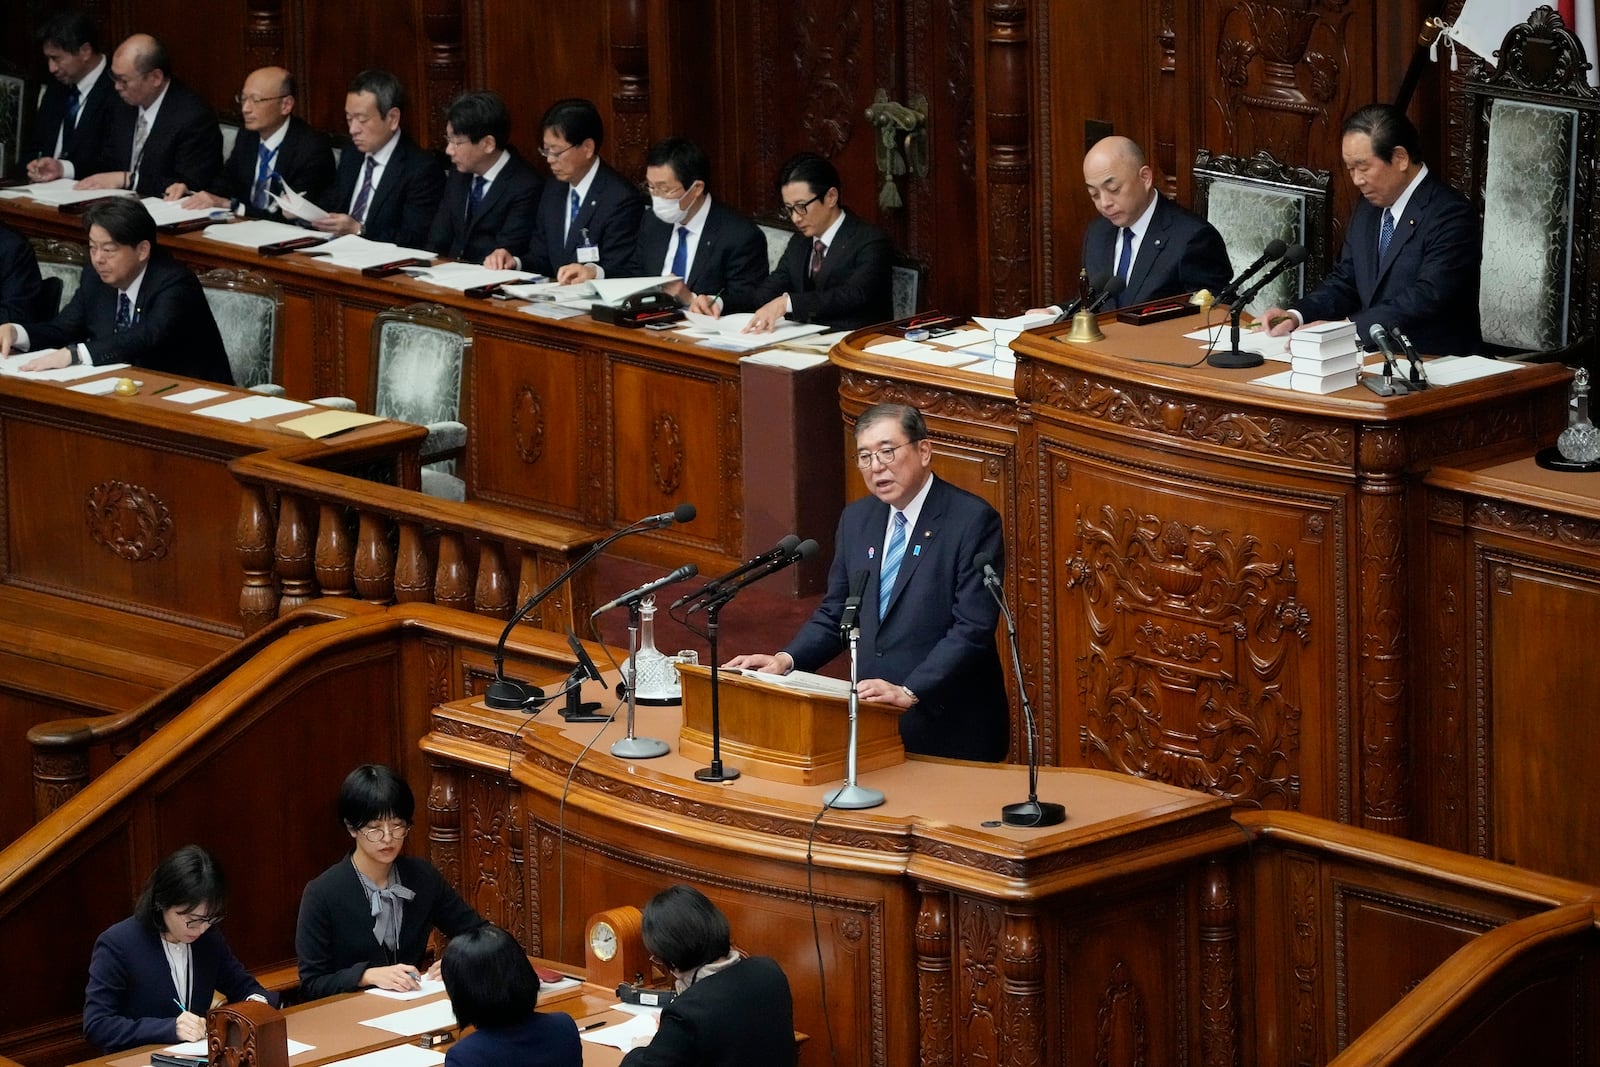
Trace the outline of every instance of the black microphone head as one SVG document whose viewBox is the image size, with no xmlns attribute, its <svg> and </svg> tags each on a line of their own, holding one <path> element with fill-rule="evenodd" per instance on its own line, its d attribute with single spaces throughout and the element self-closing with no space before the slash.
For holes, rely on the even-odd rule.
<svg viewBox="0 0 1600 1067">
<path fill-rule="evenodd" d="M 1270 260 L 1275 260 L 1285 255 L 1288 247 L 1284 241 L 1279 239 L 1274 239 L 1267 244 L 1263 251 L 1263 257 Z"/>
<path fill-rule="evenodd" d="M 782 538 L 774 548 L 785 555 L 794 553 L 800 544 L 800 540 L 797 535 L 791 533 Z"/>
<path fill-rule="evenodd" d="M 1294 244 L 1289 246 L 1283 256 L 1284 260 L 1291 264 L 1297 264 L 1303 262 L 1307 257 L 1308 253 L 1305 247 L 1299 244 Z"/>
<path fill-rule="evenodd" d="M 993 555 L 986 551 L 980 551 L 974 557 L 973 562 L 975 567 L 980 570 L 992 566 L 993 562 Z"/>
<path fill-rule="evenodd" d="M 815 539 L 806 539 L 799 544 L 795 550 L 794 554 L 796 558 L 802 560 L 811 558 L 819 552 L 820 547 L 818 543 Z"/>
<path fill-rule="evenodd" d="M 1126 281 L 1119 275 L 1112 275 L 1106 281 L 1104 287 L 1100 290 L 1102 297 L 1108 297 L 1120 294 L 1126 287 Z"/>
<path fill-rule="evenodd" d="M 1102 291 L 1108 280 L 1112 275 L 1108 272 L 1104 272 L 1089 276 L 1089 284 L 1093 293 L 1098 293 Z"/>
<path fill-rule="evenodd" d="M 696 575 L 698 572 L 698 568 L 696 564 L 690 563 L 682 566 L 673 572 L 669 577 L 672 582 L 680 581 Z"/>
<path fill-rule="evenodd" d="M 672 515 L 674 523 L 686 523 L 695 519 L 697 512 L 695 506 L 691 503 L 684 502 L 676 506 L 673 510 Z"/>
</svg>

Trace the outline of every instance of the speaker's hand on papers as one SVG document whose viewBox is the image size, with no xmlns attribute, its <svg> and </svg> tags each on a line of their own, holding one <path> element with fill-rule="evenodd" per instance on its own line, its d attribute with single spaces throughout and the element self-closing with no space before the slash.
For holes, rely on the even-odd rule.
<svg viewBox="0 0 1600 1067">
<path fill-rule="evenodd" d="M 720 295 L 695 294 L 690 301 L 689 310 L 696 314 L 708 315 L 714 318 L 720 317 L 723 308 L 723 304 Z"/>
<path fill-rule="evenodd" d="M 414 966 L 407 964 L 397 964 L 389 966 L 369 968 L 363 972 L 358 984 L 362 986 L 370 986 L 397 992 L 410 992 L 421 988 L 421 976 Z"/>
<path fill-rule="evenodd" d="M 880 679 L 866 679 L 858 682 L 857 691 L 859 699 L 889 705 L 900 708 L 910 708 L 913 702 L 902 686 Z"/>
<path fill-rule="evenodd" d="M 340 213 L 331 213 L 311 223 L 314 228 L 320 231 L 340 235 L 349 235 L 361 233 L 362 225 L 349 215 Z"/>
<path fill-rule="evenodd" d="M 192 1012 L 184 1011 L 175 1020 L 177 1038 L 183 1042 L 197 1041 L 206 1037 L 206 1024 L 204 1019 Z"/>
<path fill-rule="evenodd" d="M 771 332 L 779 319 L 783 318 L 786 313 L 788 304 L 786 296 L 779 296 L 756 310 L 742 333 L 758 333 Z"/>
<path fill-rule="evenodd" d="M 120 190 L 126 188 L 128 184 L 128 174 L 124 172 L 105 172 L 84 177 L 75 184 L 74 188 L 80 190 Z"/>
<path fill-rule="evenodd" d="M 43 157 L 29 162 L 26 169 L 29 180 L 35 183 L 58 180 L 64 176 L 64 169 L 60 161 L 52 157 Z"/>
<path fill-rule="evenodd" d="M 793 667 L 792 661 L 785 652 L 774 655 L 756 654 L 747 654 L 735 657 L 721 666 L 726 669 L 742 670 L 773 674 L 787 674 Z"/>
<path fill-rule="evenodd" d="M 517 269 L 516 259 L 506 248 L 497 248 L 485 257 L 482 265 L 486 268 L 494 270 L 510 270 Z"/>
<path fill-rule="evenodd" d="M 186 196 L 181 202 L 180 207 L 190 210 L 209 209 L 227 209 L 230 205 L 229 199 L 204 191 L 199 191 Z"/>
<path fill-rule="evenodd" d="M 69 366 L 72 362 L 71 353 L 65 348 L 56 348 L 43 351 L 37 354 L 35 358 L 21 365 L 18 369 L 24 372 L 44 371 Z"/>
<path fill-rule="evenodd" d="M 598 278 L 598 272 L 592 264 L 570 263 L 559 268 L 555 280 L 562 285 L 576 284 Z"/>
</svg>

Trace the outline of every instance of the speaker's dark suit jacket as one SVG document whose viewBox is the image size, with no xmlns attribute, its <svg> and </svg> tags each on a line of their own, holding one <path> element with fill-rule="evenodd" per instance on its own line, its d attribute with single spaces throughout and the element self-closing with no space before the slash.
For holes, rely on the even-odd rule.
<svg viewBox="0 0 1600 1067">
<path fill-rule="evenodd" d="M 402 130 L 395 135 L 399 140 L 368 203 L 363 232 L 367 239 L 417 248 L 426 247 L 430 227 L 444 189 L 444 168 L 435 153 L 420 147 Z M 361 182 L 366 156 L 348 147 L 342 153 L 333 190 L 324 200 L 315 201 L 325 209 L 337 213 L 348 213 Z"/>
<path fill-rule="evenodd" d="M 404 903 L 398 951 L 391 954 L 373 935 L 373 918 L 367 897 L 349 855 L 308 883 L 302 896 L 295 939 L 302 998 L 313 999 L 355 990 L 365 969 L 403 963 L 418 965 L 424 956 L 430 931 L 435 928 L 452 937 L 483 924 L 483 919 L 465 903 L 430 862 L 403 854 L 394 861 L 403 886 L 416 895 Z"/>
<path fill-rule="evenodd" d="M 83 1018 L 83 1032 L 90 1043 L 109 1053 L 149 1043 L 177 1043 L 176 1019 L 179 1013 L 178 1000 L 202 1019 L 209 1010 L 215 992 L 220 992 L 232 1003 L 257 995 L 277 1006 L 278 997 L 264 989 L 239 963 L 218 927 L 211 927 L 192 943 L 189 990 L 176 989 L 160 937 L 136 917 L 128 917 L 104 931 L 95 942 L 90 960 Z"/>
<path fill-rule="evenodd" d="M 480 263 L 492 252 L 501 247 L 520 259 L 527 257 L 532 238 L 535 208 L 545 178 L 512 149 L 508 149 L 508 160 L 487 189 L 477 211 L 468 220 L 466 211 L 474 175 L 452 170 L 446 180 L 442 199 L 433 220 L 426 247 L 444 256 L 465 262 Z"/>
<path fill-rule="evenodd" d="M 713 197 L 685 285 L 694 293 L 719 294 L 735 288 L 748 289 L 760 284 L 768 273 L 766 244 L 758 227 L 747 218 Z M 650 276 L 665 272 L 667 254 L 676 227 L 663 223 L 647 210 L 640 224 L 637 261 L 640 274 Z"/>
<path fill-rule="evenodd" d="M 984 551 L 1003 569 L 1003 547 L 1000 517 L 984 500 L 935 477 L 914 529 L 908 529 L 906 549 L 885 616 L 879 621 L 879 578 L 890 508 L 872 495 L 850 503 L 842 513 L 836 535 L 836 551 L 823 601 L 786 649 L 799 669 L 813 671 L 847 649 L 837 629 L 853 572 L 864 570 L 869 574 L 860 612 L 859 676 L 905 685 L 917 694 L 918 702 L 899 717 L 900 734 L 908 752 L 990 762 L 1004 758 L 1009 743 L 1008 707 L 996 641 L 999 610 L 972 561 Z"/>
<path fill-rule="evenodd" d="M 798 1057 L 794 1038 L 792 995 L 785 975 L 776 962 L 766 957 L 748 957 L 718 972 L 699 978 L 662 1011 L 657 1032 L 648 1045 L 631 1051 L 621 1061 L 625 1067 L 793 1067 Z"/>
<path fill-rule="evenodd" d="M 88 95 L 82 99 L 76 124 L 67 128 L 59 158 L 72 161 L 76 177 L 83 178 L 93 174 L 125 169 L 127 160 L 111 158 L 111 128 L 119 113 L 133 110 L 121 100 L 113 88 L 109 61 Z M 70 88 L 52 78 L 47 84 L 36 115 L 34 152 L 36 156 L 54 156 L 58 134 L 65 119 Z"/>
<path fill-rule="evenodd" d="M 148 131 L 139 168 L 136 189 L 140 196 L 164 196 L 166 189 L 175 182 L 181 182 L 192 190 L 212 188 L 223 165 L 221 134 L 216 116 L 200 97 L 175 79 L 169 83 L 152 128 Z M 131 165 L 134 134 L 138 116 L 138 108 L 124 107 L 118 111 L 110 130 L 110 170 L 128 170 Z M 80 177 L 88 176 L 78 167 Z"/>
<path fill-rule="evenodd" d="M 566 237 L 562 233 L 570 208 L 571 185 L 557 181 L 547 181 L 540 196 L 532 243 L 523 267 L 552 278 L 560 267 L 578 261 L 577 249 L 583 244 L 583 232 L 599 251 L 599 263 L 608 278 L 639 276 L 640 271 L 635 262 L 637 234 L 647 201 L 636 187 L 602 160 Z"/>
<path fill-rule="evenodd" d="M 1203 218 L 1159 194 L 1151 221 L 1132 264 L 1124 292 L 1106 303 L 1109 308 L 1125 307 L 1204 288 L 1218 293 L 1231 279 L 1232 269 L 1223 238 L 1215 228 Z M 1119 251 L 1120 229 L 1098 214 L 1087 227 L 1082 248 L 1082 263 L 1090 275 L 1097 277 L 1114 269 Z"/>
<path fill-rule="evenodd" d="M 893 247 L 885 232 L 847 212 L 815 280 L 808 273 L 814 242 L 798 232 L 791 239 L 777 267 L 757 286 L 742 289 L 732 288 L 724 297 L 724 307 L 731 312 L 752 311 L 784 294 L 790 294 L 792 308 L 788 317 L 801 322 L 826 324 L 833 329 L 854 329 L 892 319 L 892 283 Z"/>
<path fill-rule="evenodd" d="M 216 323 L 196 276 L 159 247 L 153 249 L 139 291 L 131 325 L 119 333 L 114 331 L 118 291 L 102 281 L 91 265 L 84 267 L 78 291 L 56 317 L 48 323 L 25 324 L 32 352 L 85 343 L 94 364 L 121 363 L 232 385 L 231 367 Z"/>
<path fill-rule="evenodd" d="M 0 224 L 0 323 L 33 321 L 53 312 L 53 308 L 44 308 L 43 283 L 36 256 L 28 239 L 8 226 Z"/>
<path fill-rule="evenodd" d="M 1430 171 L 1411 194 L 1381 263 L 1376 253 L 1383 209 L 1358 198 L 1338 263 L 1318 288 L 1290 306 L 1307 321 L 1349 318 L 1356 324 L 1362 339 L 1374 348 L 1367 331 L 1374 322 L 1404 330 L 1422 354 L 1455 354 L 1475 351 L 1481 340 L 1478 301 L 1482 248 L 1475 214 L 1469 202 Z"/>
<path fill-rule="evenodd" d="M 335 178 L 334 156 L 327 138 L 296 116 L 290 115 L 283 139 L 280 143 L 273 171 L 289 186 L 315 203 L 321 201 L 333 186 Z M 260 210 L 250 203 L 259 162 L 260 135 L 255 131 L 241 129 L 219 179 L 205 191 L 246 204 L 247 214 L 253 217 L 278 216 L 279 208 L 269 200 L 267 210 Z"/>
</svg>

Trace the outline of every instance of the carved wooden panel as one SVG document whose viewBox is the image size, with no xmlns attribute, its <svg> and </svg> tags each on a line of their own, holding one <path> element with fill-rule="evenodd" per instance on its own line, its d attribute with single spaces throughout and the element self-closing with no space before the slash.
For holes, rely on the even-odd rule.
<svg viewBox="0 0 1600 1067">
<path fill-rule="evenodd" d="M 1240 804 L 1333 814 L 1338 782 L 1323 761 L 1337 747 L 1339 722 L 1350 697 L 1324 685 L 1342 650 L 1343 589 L 1332 579 L 1339 557 L 1342 500 L 1249 499 L 1240 487 L 1207 484 L 1160 471 L 1110 465 L 1049 447 L 1038 460 L 1051 479 L 1050 501 L 1057 528 L 1050 581 L 1059 654 L 1061 762 L 1115 769 L 1215 793 Z"/>
<path fill-rule="evenodd" d="M 573 348 L 545 342 L 531 351 L 527 340 L 477 328 L 474 333 L 470 437 L 467 453 L 467 476 L 474 498 L 530 508 L 562 518 L 580 520 L 585 516 L 586 473 L 598 467 L 600 458 L 587 453 L 583 446 L 582 358 Z"/>
</svg>

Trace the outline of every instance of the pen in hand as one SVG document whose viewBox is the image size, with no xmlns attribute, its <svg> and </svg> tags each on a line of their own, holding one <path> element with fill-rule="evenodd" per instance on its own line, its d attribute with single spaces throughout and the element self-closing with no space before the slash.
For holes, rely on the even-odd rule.
<svg viewBox="0 0 1600 1067">
<path fill-rule="evenodd" d="M 600 1028 L 606 1024 L 607 1020 L 602 1019 L 585 1024 L 580 1029 L 585 1032 Z"/>
</svg>

